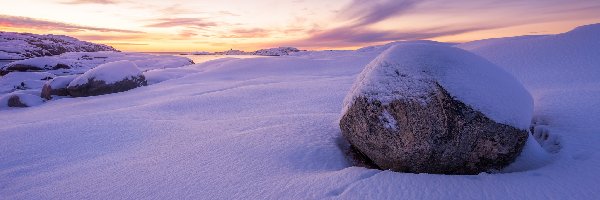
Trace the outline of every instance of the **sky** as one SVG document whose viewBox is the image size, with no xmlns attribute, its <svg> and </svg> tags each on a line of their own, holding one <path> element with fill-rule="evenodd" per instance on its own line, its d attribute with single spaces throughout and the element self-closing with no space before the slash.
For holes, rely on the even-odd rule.
<svg viewBox="0 0 600 200">
<path fill-rule="evenodd" d="M 434 40 L 444 42 L 464 42 L 488 38 L 561 33 L 582 25 L 600 23 L 600 0 L 594 0 L 441 0 L 250 0 L 49 0 L 0 0 L 0 31 L 69 35 L 82 40 L 107 44 L 124 51 L 161 52 L 205 51 L 219 51 L 231 49 L 252 50 L 271 47 L 290 46 L 311 50 L 334 49 L 354 49 L 365 46 L 382 44 L 393 41 L 410 40 Z"/>
</svg>

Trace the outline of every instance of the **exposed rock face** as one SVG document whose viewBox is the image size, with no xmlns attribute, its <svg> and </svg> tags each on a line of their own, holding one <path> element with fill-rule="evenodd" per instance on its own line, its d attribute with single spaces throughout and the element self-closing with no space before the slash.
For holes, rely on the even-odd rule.
<svg viewBox="0 0 600 200">
<path fill-rule="evenodd" d="M 511 77 L 495 70 L 493 65 L 478 57 L 451 47 L 427 44 L 404 44 L 387 50 L 367 67 L 359 77 L 352 91 L 346 99 L 343 115 L 340 121 L 340 127 L 343 135 L 355 149 L 367 157 L 380 168 L 403 172 L 449 174 L 474 174 L 502 169 L 515 160 L 523 148 L 528 136 L 527 127 L 520 123 L 511 123 L 512 117 L 496 105 L 486 105 L 485 100 L 473 101 L 477 96 L 496 95 L 501 98 L 502 93 L 476 94 L 487 90 L 476 90 L 480 86 L 471 81 L 457 83 L 456 78 L 468 78 L 469 74 L 451 74 L 456 70 L 470 69 L 479 70 L 477 66 L 490 69 L 487 74 L 485 70 L 475 73 L 484 77 L 480 80 L 485 86 L 485 80 L 500 82 L 498 86 L 510 93 L 514 92 L 523 102 L 516 102 L 528 115 L 516 119 L 524 119 L 531 116 L 532 104 L 530 95 Z M 462 90 L 476 92 L 470 95 L 457 94 Z M 490 109 L 500 109 L 491 113 Z M 477 108 L 484 110 L 490 114 L 484 113 Z"/>
<path fill-rule="evenodd" d="M 71 96 L 76 97 L 94 96 L 113 93 L 121 92 L 142 86 L 146 86 L 147 82 L 142 72 L 138 69 L 136 64 L 130 61 L 115 61 L 117 62 L 106 63 L 86 72 L 69 83 L 67 90 Z"/>
<path fill-rule="evenodd" d="M 53 95 L 58 96 L 69 96 L 69 94 L 67 88 L 70 82 L 75 79 L 78 75 L 72 75 L 68 76 L 60 76 L 50 80 L 45 83 L 42 88 L 41 95 L 39 95 L 47 100 L 51 100 Z"/>
<path fill-rule="evenodd" d="M 69 65 L 61 63 L 53 63 L 45 64 L 41 66 L 32 65 L 28 64 L 14 63 L 16 64 L 9 64 L 4 67 L 0 69 L 0 75 L 5 75 L 11 72 L 39 72 L 53 70 L 65 69 L 69 69 L 71 68 Z"/>
<path fill-rule="evenodd" d="M 87 84 L 71 86 L 67 87 L 68 94 L 74 97 L 81 97 L 102 95 L 107 94 L 127 91 L 138 87 L 147 85 L 147 81 L 143 75 L 139 75 L 139 76 L 126 79 L 113 83 L 108 84 L 102 80 L 89 79 Z"/>
<path fill-rule="evenodd" d="M 8 107 L 29 107 L 28 105 L 24 104 L 21 100 L 19 96 L 15 95 L 13 96 L 11 96 L 8 100 Z"/>
<path fill-rule="evenodd" d="M 449 174 L 475 174 L 493 169 L 498 170 L 511 163 L 521 151 L 528 136 L 527 130 L 522 130 L 506 125 L 497 123 L 490 119 L 480 112 L 475 110 L 461 102 L 454 99 L 440 86 L 434 95 L 436 99 L 432 102 L 424 106 L 417 102 L 396 100 L 388 105 L 384 105 L 379 102 L 369 102 L 365 97 L 357 98 L 341 121 L 340 126 L 345 137 L 363 153 L 369 156 L 380 168 L 406 172 Z M 395 127 L 385 126 L 394 119 Z M 392 119 L 381 119 L 386 115 L 390 115 Z"/>
<path fill-rule="evenodd" d="M 58 55 L 67 52 L 86 52 L 109 51 L 117 51 L 117 50 L 109 46 L 101 44 L 96 44 L 79 40 L 71 37 L 59 35 L 42 35 L 27 33 L 0 32 L 0 59 L 23 59 L 44 56 L 49 56 Z"/>
</svg>

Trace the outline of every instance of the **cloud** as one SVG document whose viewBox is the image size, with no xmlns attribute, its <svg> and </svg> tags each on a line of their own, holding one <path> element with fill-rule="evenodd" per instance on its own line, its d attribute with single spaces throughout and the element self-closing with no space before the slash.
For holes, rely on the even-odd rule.
<svg viewBox="0 0 600 200">
<path fill-rule="evenodd" d="M 404 31 L 398 30 L 376 30 L 365 28 L 349 27 L 339 28 L 317 32 L 308 38 L 296 41 L 293 41 L 283 45 L 302 47 L 312 47 L 316 46 L 323 47 L 335 48 L 362 45 L 382 42 L 386 42 L 408 40 L 421 40 L 444 36 L 455 35 L 475 31 L 500 28 L 504 26 L 500 25 L 475 26 L 463 25 L 456 25 L 454 26 L 447 26 L 421 29 Z"/>
<path fill-rule="evenodd" d="M 367 25 L 379 22 L 392 17 L 401 15 L 409 11 L 415 7 L 418 3 L 424 1 L 408 0 L 353 0 L 350 4 L 345 7 L 341 12 L 341 17 L 352 20 L 353 22 L 352 26 L 360 26 Z"/>
<path fill-rule="evenodd" d="M 158 18 L 160 19 L 155 19 L 154 18 L 153 23 L 145 25 L 145 27 L 161 28 L 180 27 L 184 27 L 198 29 L 205 29 L 205 28 L 217 26 L 217 23 L 200 18 Z"/>
<path fill-rule="evenodd" d="M 67 4 L 116 4 L 121 2 L 117 0 L 72 0 L 70 1 L 65 1 L 60 3 Z"/>
<path fill-rule="evenodd" d="M 265 29 L 259 28 L 253 28 L 249 29 L 234 29 L 228 32 L 231 34 L 219 36 L 222 38 L 263 38 L 268 37 L 271 33 L 271 31 Z"/>
<path fill-rule="evenodd" d="M 179 36 L 183 39 L 188 39 L 190 38 L 198 35 L 195 31 L 191 30 L 184 30 L 179 33 Z"/>
<path fill-rule="evenodd" d="M 117 42 L 113 43 L 104 43 L 108 45 L 113 45 L 128 46 L 143 46 L 148 45 L 150 44 L 142 43 L 136 43 L 120 42 Z"/>
<path fill-rule="evenodd" d="M 59 22 L 55 22 L 51 21 L 18 16 L 0 15 L 0 26 L 9 27 L 24 28 L 44 30 L 59 30 L 67 32 L 95 31 L 100 32 L 108 32 L 131 33 L 144 33 L 140 31 L 125 30 L 121 29 L 103 28 L 77 25 Z"/>
<path fill-rule="evenodd" d="M 96 34 L 90 34 L 86 35 L 73 35 L 73 37 L 75 37 L 81 40 L 92 41 L 104 41 L 111 40 L 115 41 L 130 40 L 146 38 L 145 35 L 136 34 L 132 35 L 131 34 L 125 35 L 120 35 L 100 34 L 102 35 Z"/>
</svg>

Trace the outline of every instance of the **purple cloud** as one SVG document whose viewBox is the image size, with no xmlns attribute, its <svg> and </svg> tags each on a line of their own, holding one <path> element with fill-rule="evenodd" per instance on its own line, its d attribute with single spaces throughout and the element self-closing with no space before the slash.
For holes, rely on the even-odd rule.
<svg viewBox="0 0 600 200">
<path fill-rule="evenodd" d="M 355 21 L 351 26 L 360 26 L 367 25 L 379 22 L 394 16 L 398 16 L 403 14 L 409 11 L 415 7 L 418 3 L 424 1 L 410 0 L 354 0 L 342 10 L 341 17 Z"/>
<path fill-rule="evenodd" d="M 116 4 L 120 2 L 117 0 L 73 0 L 69 1 L 61 2 L 64 4 Z"/>
<path fill-rule="evenodd" d="M 45 20 L 31 18 L 25 17 L 4 15 L 0 15 L 0 26 L 10 27 L 27 28 L 43 30 L 59 30 L 69 32 L 93 31 L 104 32 L 134 33 L 144 33 L 140 31 L 125 30 L 121 29 L 103 28 L 70 24 L 66 23 L 49 21 Z"/>
<path fill-rule="evenodd" d="M 153 19 L 154 23 L 149 24 L 144 26 L 148 27 L 159 28 L 179 27 L 183 27 L 199 29 L 204 29 L 208 27 L 212 27 L 217 25 L 217 23 L 209 21 L 204 20 L 206 19 L 198 18 L 160 18 L 158 19 Z"/>
</svg>

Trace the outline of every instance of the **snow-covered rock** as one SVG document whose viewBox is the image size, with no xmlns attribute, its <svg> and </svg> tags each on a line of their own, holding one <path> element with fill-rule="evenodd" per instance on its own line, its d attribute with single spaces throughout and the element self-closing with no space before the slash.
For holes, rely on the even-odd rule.
<svg viewBox="0 0 600 200">
<path fill-rule="evenodd" d="M 514 161 L 520 153 L 527 138 L 533 110 L 533 101 L 530 95 L 516 79 L 500 68 L 482 58 L 463 50 L 445 45 L 418 43 L 402 43 L 389 48 L 369 64 L 358 77 L 351 91 L 344 101 L 343 116 L 340 121 L 342 133 L 349 142 L 373 161 L 379 168 L 420 173 L 471 174 L 502 169 Z"/>
<path fill-rule="evenodd" d="M 278 48 L 261 49 L 254 52 L 253 53 L 254 55 L 271 56 L 283 56 L 288 55 L 292 53 L 299 52 L 300 50 L 296 48 L 292 47 L 276 47 Z"/>
<path fill-rule="evenodd" d="M 74 80 L 74 79 L 78 77 L 78 75 L 68 75 L 66 76 L 59 76 L 52 79 L 48 81 L 44 84 L 42 88 L 41 94 L 40 96 L 48 100 L 52 99 L 52 96 L 69 96 L 69 94 L 67 88 L 70 82 Z"/>
<path fill-rule="evenodd" d="M 80 74 L 85 72 L 90 69 L 102 64 L 115 61 L 126 60 L 134 62 L 138 67 L 144 71 L 154 69 L 174 68 L 192 64 L 194 64 L 192 60 L 184 57 L 168 55 L 159 55 L 139 53 L 133 53 L 113 52 L 107 51 L 105 52 L 72 52 L 66 53 L 56 56 L 34 58 L 13 62 L 6 65 L 0 69 L 0 74 L 6 74 L 15 71 L 46 71 L 58 75 Z"/>
<path fill-rule="evenodd" d="M 50 73 L 42 72 L 14 72 L 4 76 L 0 76 L 0 95 L 12 92 L 17 90 L 40 89 L 46 81 L 51 79 L 55 77 L 55 75 Z"/>
<path fill-rule="evenodd" d="M 138 87 L 148 85 L 145 77 L 136 64 L 130 61 L 116 61 L 114 62 L 106 63 L 92 69 L 70 82 L 67 88 L 68 92 L 71 96 L 77 97 L 94 96 L 113 93 L 126 91 Z"/>
<path fill-rule="evenodd" d="M 85 52 L 108 51 L 117 51 L 117 50 L 109 46 L 101 44 L 96 44 L 79 40 L 71 37 L 60 35 L 41 35 L 28 33 L 0 32 L 0 59 L 23 59 L 44 56 L 58 55 L 67 52 Z"/>
<path fill-rule="evenodd" d="M 17 61 L 10 63 L 0 69 L 0 75 L 5 75 L 11 72 L 46 71 L 61 70 L 70 69 L 68 62 L 62 61 L 56 57 L 37 57 L 29 59 Z"/>
<path fill-rule="evenodd" d="M 35 106 L 39 105 L 43 103 L 43 99 L 38 95 L 36 95 L 34 90 L 19 90 L 21 91 L 16 91 L 8 94 L 2 95 L 0 98 L 0 108 L 13 107 L 28 107 Z"/>
</svg>

